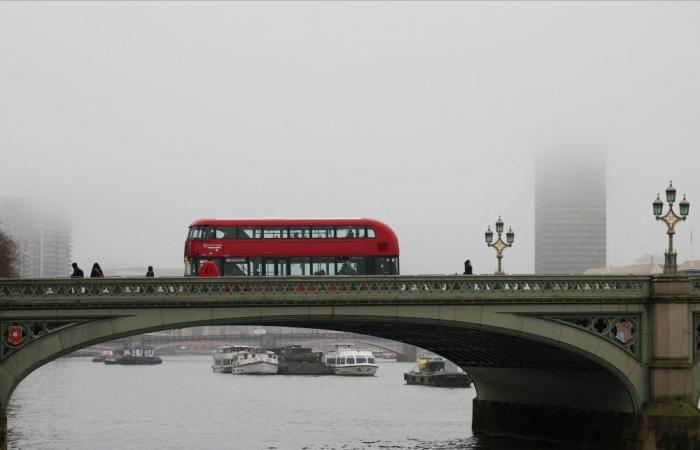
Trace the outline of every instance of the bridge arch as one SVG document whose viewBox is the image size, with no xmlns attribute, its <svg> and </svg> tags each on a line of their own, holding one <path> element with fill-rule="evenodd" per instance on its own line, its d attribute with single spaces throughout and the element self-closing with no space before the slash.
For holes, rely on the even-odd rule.
<svg viewBox="0 0 700 450">
<path fill-rule="evenodd" d="M 77 324 L 60 329 L 26 345 L 0 363 L 0 394 L 4 411 L 14 388 L 32 371 L 58 357 L 91 345 L 127 336 L 176 328 L 207 325 L 251 325 L 290 326 L 344 331 L 381 337 L 422 347 L 448 358 L 470 373 L 480 400 L 632 413 L 640 410 L 646 386 L 640 362 L 617 346 L 585 331 L 543 318 L 509 311 L 507 306 L 498 307 L 477 305 L 364 306 L 253 307 L 193 308 L 185 309 L 147 308 L 115 310 L 105 317 L 83 317 L 73 314 Z"/>
</svg>

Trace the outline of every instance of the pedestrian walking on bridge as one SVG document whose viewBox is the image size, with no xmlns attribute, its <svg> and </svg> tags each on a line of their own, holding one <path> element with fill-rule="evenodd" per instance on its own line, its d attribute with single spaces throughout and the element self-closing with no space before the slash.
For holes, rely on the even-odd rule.
<svg viewBox="0 0 700 450">
<path fill-rule="evenodd" d="M 79 268 L 76 262 L 72 262 L 73 271 L 71 275 L 70 274 L 71 278 L 84 278 L 84 274 L 83 270 Z"/>
<path fill-rule="evenodd" d="M 464 263 L 464 275 L 472 275 L 472 271 L 473 271 L 471 263 L 469 259 L 467 259 Z"/>
</svg>

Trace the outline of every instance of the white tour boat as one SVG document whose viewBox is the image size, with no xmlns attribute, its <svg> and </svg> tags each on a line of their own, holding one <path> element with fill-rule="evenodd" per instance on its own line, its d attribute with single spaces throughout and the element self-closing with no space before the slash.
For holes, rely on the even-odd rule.
<svg viewBox="0 0 700 450">
<path fill-rule="evenodd" d="M 237 352 L 237 346 L 224 346 L 213 352 L 213 363 L 212 368 L 214 372 L 221 373 L 232 373 L 232 361 L 234 356 Z"/>
<path fill-rule="evenodd" d="M 323 358 L 327 366 L 332 369 L 335 375 L 372 376 L 376 373 L 378 367 L 375 363 L 375 358 L 371 351 L 361 350 L 353 350 L 352 344 L 344 343 L 339 343 L 335 345 L 335 350 L 327 353 Z"/>
<path fill-rule="evenodd" d="M 213 372 L 239 374 L 276 374 L 278 370 L 278 358 L 276 354 L 270 351 L 265 351 L 248 346 L 224 346 L 213 353 L 214 363 L 212 366 Z"/>
<path fill-rule="evenodd" d="M 232 360 L 232 368 L 231 373 L 236 374 L 276 374 L 278 370 L 278 358 L 276 354 L 270 351 L 266 351 L 252 347 L 237 347 L 238 350 Z"/>
</svg>

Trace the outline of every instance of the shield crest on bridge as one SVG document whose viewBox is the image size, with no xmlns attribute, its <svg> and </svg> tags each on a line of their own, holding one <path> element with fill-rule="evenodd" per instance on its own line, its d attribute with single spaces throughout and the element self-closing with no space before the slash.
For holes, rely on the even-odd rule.
<svg viewBox="0 0 700 450">
<path fill-rule="evenodd" d="M 626 345 L 633 337 L 634 329 L 632 323 L 626 319 L 621 319 L 615 326 L 616 330 L 615 337 L 621 343 Z"/>
<path fill-rule="evenodd" d="M 8 326 L 6 339 L 9 344 L 14 346 L 18 345 L 23 341 L 24 335 L 24 328 L 20 325 L 12 325 Z"/>
</svg>

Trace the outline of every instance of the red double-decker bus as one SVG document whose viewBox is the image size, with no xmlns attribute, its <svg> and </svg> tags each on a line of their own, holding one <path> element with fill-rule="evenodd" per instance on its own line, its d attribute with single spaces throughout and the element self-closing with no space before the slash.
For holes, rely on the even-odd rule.
<svg viewBox="0 0 700 450">
<path fill-rule="evenodd" d="M 252 276 L 359 275 L 386 275 L 399 274 L 399 246 L 397 236 L 390 227 L 379 221 L 364 218 L 350 219 L 228 219 L 213 218 L 196 220 L 190 225 L 185 247 L 185 275 L 206 276 Z"/>
</svg>

